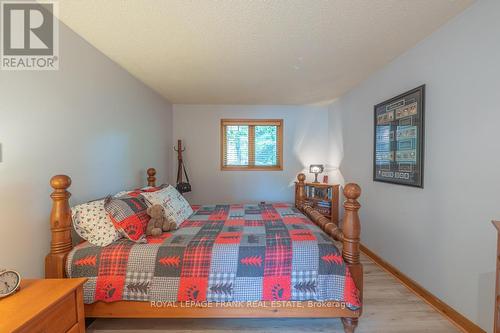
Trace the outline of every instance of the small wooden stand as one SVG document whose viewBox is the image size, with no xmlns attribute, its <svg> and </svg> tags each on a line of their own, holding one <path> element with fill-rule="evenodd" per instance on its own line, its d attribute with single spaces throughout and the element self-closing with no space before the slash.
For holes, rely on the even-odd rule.
<svg viewBox="0 0 500 333">
<path fill-rule="evenodd" d="M 304 190 L 305 200 L 307 204 L 321 213 L 321 214 L 329 219 L 338 226 L 339 222 L 339 184 L 328 184 L 309 182 L 305 182 L 305 186 Z M 331 197 L 325 196 L 321 197 L 311 196 L 312 192 L 324 192 L 326 195 L 329 191 L 331 193 Z M 329 213 L 325 211 L 327 209 L 320 207 L 321 203 L 326 203 L 330 206 Z M 299 182 L 295 182 L 295 187 L 296 199 L 299 186 Z"/>
</svg>

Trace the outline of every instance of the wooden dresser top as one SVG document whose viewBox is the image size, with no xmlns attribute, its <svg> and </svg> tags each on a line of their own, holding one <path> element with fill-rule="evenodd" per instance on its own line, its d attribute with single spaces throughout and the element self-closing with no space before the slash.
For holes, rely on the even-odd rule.
<svg viewBox="0 0 500 333">
<path fill-rule="evenodd" d="M 28 320 L 39 315 L 56 303 L 61 299 L 71 293 L 87 280 L 82 278 L 80 279 L 23 279 L 21 282 L 21 289 L 14 294 L 10 296 L 0 299 L 0 328 L 0 332 L 10 332 L 23 325 Z"/>
</svg>

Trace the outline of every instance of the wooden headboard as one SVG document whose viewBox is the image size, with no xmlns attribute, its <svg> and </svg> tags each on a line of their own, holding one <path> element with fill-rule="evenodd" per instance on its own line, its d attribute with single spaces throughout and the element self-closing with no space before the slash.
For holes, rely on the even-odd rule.
<svg viewBox="0 0 500 333">
<path fill-rule="evenodd" d="M 71 178 L 66 175 L 56 175 L 50 179 L 50 184 L 54 191 L 51 195 L 53 203 L 50 218 L 51 238 L 50 251 L 45 260 L 45 278 L 62 278 L 66 277 L 65 270 L 66 257 L 73 247 L 71 233 L 72 220 L 69 200 L 71 193 L 67 191 L 71 184 Z M 150 167 L 147 171 L 147 182 L 148 186 L 156 186 L 156 170 Z"/>
</svg>

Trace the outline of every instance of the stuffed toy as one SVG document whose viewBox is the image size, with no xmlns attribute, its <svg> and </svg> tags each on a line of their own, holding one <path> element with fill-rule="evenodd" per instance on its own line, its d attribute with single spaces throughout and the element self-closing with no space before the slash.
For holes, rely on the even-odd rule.
<svg viewBox="0 0 500 333">
<path fill-rule="evenodd" d="M 151 218 L 147 225 L 146 232 L 146 236 L 158 236 L 164 232 L 171 231 L 177 229 L 177 225 L 174 220 L 165 216 L 165 212 L 163 207 L 159 204 L 155 204 L 147 209 L 147 213 Z"/>
</svg>

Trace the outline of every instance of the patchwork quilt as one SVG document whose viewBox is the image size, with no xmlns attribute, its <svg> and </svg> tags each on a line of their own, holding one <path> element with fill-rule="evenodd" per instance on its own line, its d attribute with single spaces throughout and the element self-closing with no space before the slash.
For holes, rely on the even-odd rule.
<svg viewBox="0 0 500 333">
<path fill-rule="evenodd" d="M 68 256 L 66 269 L 69 277 L 85 277 L 89 279 L 84 286 L 84 303 L 100 301 L 109 302 L 123 300 L 172 302 L 185 301 L 231 302 L 264 301 L 343 301 L 347 307 L 354 310 L 360 307 L 358 291 L 338 249 L 326 234 L 292 205 L 281 204 L 193 206 L 194 212 L 176 231 L 165 233 L 157 237 L 147 237 L 148 244 L 138 244 L 124 238 L 104 247 L 98 247 L 85 242 L 75 247 Z"/>
</svg>

